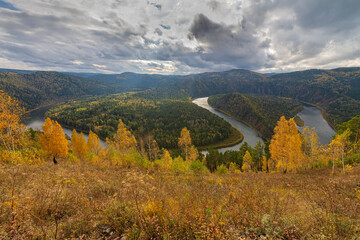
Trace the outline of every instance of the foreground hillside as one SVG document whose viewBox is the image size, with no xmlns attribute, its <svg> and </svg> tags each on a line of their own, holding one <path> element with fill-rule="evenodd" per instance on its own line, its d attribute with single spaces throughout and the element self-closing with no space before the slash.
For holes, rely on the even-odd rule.
<svg viewBox="0 0 360 240">
<path fill-rule="evenodd" d="M 100 167 L 85 163 L 72 164 L 63 162 L 57 165 L 44 164 L 37 167 L 21 166 L 5 166 L 0 169 L 0 239 L 63 239 L 67 238 L 88 239 L 118 239 L 124 237 L 128 239 L 310 239 L 356 239 L 360 234 L 360 190 L 355 184 L 360 181 L 360 166 L 354 167 L 352 172 L 345 176 L 338 174 L 331 176 L 329 169 L 313 170 L 297 174 L 275 174 L 257 173 L 206 175 L 187 173 L 178 175 L 170 172 L 147 171 L 137 168 Z"/>
<path fill-rule="evenodd" d="M 285 98 L 263 95 L 247 95 L 236 93 L 229 94 L 210 96 L 208 102 L 211 106 L 233 117 L 257 130 L 264 139 L 270 140 L 273 134 L 273 130 L 281 116 L 288 118 L 293 117 L 304 108 L 302 106 L 299 102 L 289 98 Z"/>
</svg>

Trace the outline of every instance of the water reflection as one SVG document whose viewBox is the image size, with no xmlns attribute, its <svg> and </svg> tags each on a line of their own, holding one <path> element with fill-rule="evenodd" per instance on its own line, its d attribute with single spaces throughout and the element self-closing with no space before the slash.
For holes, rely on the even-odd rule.
<svg viewBox="0 0 360 240">
<path fill-rule="evenodd" d="M 327 122 L 326 122 L 321 113 L 321 112 L 322 111 L 315 107 L 307 105 L 304 105 L 304 109 L 299 113 L 297 114 L 304 122 L 304 127 L 298 127 L 298 129 L 302 132 L 305 126 L 309 126 L 309 128 L 315 127 L 316 132 L 319 137 L 319 141 L 322 145 L 327 144 L 332 140 L 332 136 L 336 134 L 336 133 Z"/>
</svg>

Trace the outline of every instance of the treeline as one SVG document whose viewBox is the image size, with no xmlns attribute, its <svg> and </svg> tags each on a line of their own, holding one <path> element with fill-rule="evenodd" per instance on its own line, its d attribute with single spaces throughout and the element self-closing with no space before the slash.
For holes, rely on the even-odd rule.
<svg viewBox="0 0 360 240">
<path fill-rule="evenodd" d="M 94 98 L 78 101 L 72 101 L 53 109 L 48 112 L 47 116 L 59 122 L 65 126 L 77 129 L 78 131 L 87 132 L 92 131 L 97 134 L 103 139 L 110 137 L 115 133 L 119 119 L 121 119 L 133 134 L 139 139 L 151 134 L 157 142 L 160 148 L 172 149 L 177 148 L 177 138 L 182 128 L 186 127 L 190 130 L 194 144 L 199 147 L 220 142 L 231 137 L 234 133 L 231 128 L 231 125 L 219 117 L 214 115 L 190 102 L 186 101 L 163 99 L 153 100 L 142 98 L 138 98 L 137 94 L 127 93 Z M 237 138 L 241 137 L 238 134 Z"/>
<path fill-rule="evenodd" d="M 247 95 L 236 93 L 230 93 L 232 94 L 209 96 L 208 102 L 211 106 L 227 114 L 257 130 L 264 139 L 270 140 L 273 134 L 273 130 L 281 116 L 288 118 L 294 117 L 299 112 L 302 110 L 302 105 L 297 101 L 290 98 L 262 95 Z"/>
</svg>

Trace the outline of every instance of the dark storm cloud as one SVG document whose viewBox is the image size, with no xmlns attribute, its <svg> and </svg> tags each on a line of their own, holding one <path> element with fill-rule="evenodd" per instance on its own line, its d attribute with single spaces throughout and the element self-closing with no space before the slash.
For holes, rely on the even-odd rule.
<svg viewBox="0 0 360 240">
<path fill-rule="evenodd" d="M 202 59 L 216 63 L 231 62 L 235 67 L 248 68 L 258 67 L 265 63 L 263 61 L 269 61 L 264 51 L 264 49 L 268 47 L 271 41 L 269 38 L 263 41 L 254 36 L 254 32 L 252 30 L 245 28 L 241 24 L 233 25 L 227 25 L 213 22 L 209 18 L 202 14 L 198 14 L 195 18 L 189 30 L 189 39 L 196 39 L 199 43 L 204 44 L 205 52 L 201 54 Z"/>
</svg>

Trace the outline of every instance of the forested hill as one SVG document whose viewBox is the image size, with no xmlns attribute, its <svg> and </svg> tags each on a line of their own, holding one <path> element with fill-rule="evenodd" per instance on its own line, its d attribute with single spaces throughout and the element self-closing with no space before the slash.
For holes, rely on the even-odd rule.
<svg viewBox="0 0 360 240">
<path fill-rule="evenodd" d="M 298 101 L 288 98 L 263 95 L 248 95 L 236 93 L 232 93 L 230 94 L 210 96 L 208 102 L 211 106 L 245 123 L 258 131 L 261 136 L 265 139 L 270 140 L 273 134 L 273 130 L 281 116 L 284 116 L 288 119 L 295 116 L 303 107 Z"/>
<path fill-rule="evenodd" d="M 328 114 L 328 119 L 333 126 L 346 121 L 357 115 L 360 111 L 360 68 L 341 68 L 332 70 L 311 70 L 294 72 L 267 76 L 257 73 L 245 70 L 234 70 L 217 73 L 206 73 L 186 76 L 172 84 L 156 89 L 152 89 L 145 92 L 149 96 L 160 96 L 173 98 L 179 96 L 183 98 L 187 96 L 194 98 L 236 92 L 250 94 L 258 94 L 288 97 L 318 105 L 324 108 Z"/>
<path fill-rule="evenodd" d="M 112 88 L 96 80 L 78 77 L 55 72 L 38 72 L 26 74 L 10 72 L 0 72 L 0 89 L 4 90 L 10 95 L 20 100 L 24 104 L 27 109 L 31 109 L 43 104 L 53 103 L 59 101 L 75 98 L 88 95 L 96 95 L 116 92 Z"/>
</svg>

